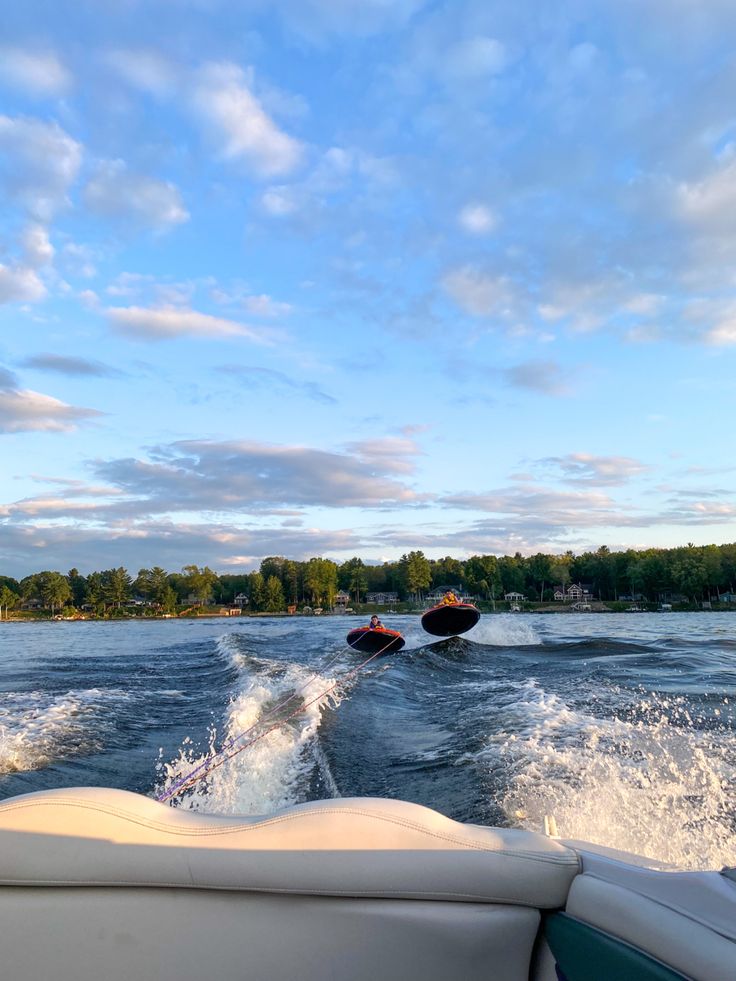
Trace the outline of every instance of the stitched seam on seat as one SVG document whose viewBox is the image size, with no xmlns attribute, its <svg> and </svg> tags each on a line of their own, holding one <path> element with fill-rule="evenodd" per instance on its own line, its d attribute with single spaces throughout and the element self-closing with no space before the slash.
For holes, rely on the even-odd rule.
<svg viewBox="0 0 736 981">
<path fill-rule="evenodd" d="M 267 828 L 283 823 L 298 821 L 303 813 L 279 815 L 261 822 L 231 826 L 223 828 L 212 827 L 181 829 L 135 815 L 108 805 L 71 799 L 63 799 L 30 801 L 7 806 L 1 810 L 12 810 L 47 806 L 75 807 L 83 810 L 96 811 L 117 817 L 139 826 L 183 837 L 199 837 L 207 835 L 224 836 Z M 496 849 L 471 841 L 467 841 L 445 833 L 437 832 L 409 821 L 362 809 L 342 808 L 317 808 L 307 812 L 309 816 L 342 814 L 368 818 L 408 829 L 414 832 L 458 845 L 465 849 L 479 851 L 499 856 L 557 865 L 579 867 L 580 861 L 576 853 L 572 851 L 559 854 L 509 851 L 504 849 Z"/>
<path fill-rule="evenodd" d="M 364 898 L 378 898 L 389 897 L 410 899 L 415 896 L 480 902 L 488 904 L 511 905 L 533 910 L 548 907 L 516 899 L 478 894 L 415 889 L 395 890 L 380 890 L 296 889 L 285 887 L 250 885 L 246 887 L 208 883 L 196 883 L 189 885 L 179 882 L 150 882 L 134 880 L 40 880 L 32 883 L 27 880 L 0 879 L 0 887 L 55 888 L 71 887 L 76 888 L 149 888 L 224 891 L 242 893 L 266 893 L 308 896 L 334 896 Z M 558 908 L 559 904 L 549 904 L 549 908 Z"/>
</svg>

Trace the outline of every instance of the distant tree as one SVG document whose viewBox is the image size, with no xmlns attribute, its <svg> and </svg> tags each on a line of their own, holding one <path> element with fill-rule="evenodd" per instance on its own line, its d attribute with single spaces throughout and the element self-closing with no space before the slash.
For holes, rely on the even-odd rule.
<svg viewBox="0 0 736 981">
<path fill-rule="evenodd" d="M 251 573 L 250 580 L 250 609 L 254 612 L 260 612 L 264 610 L 266 605 L 266 589 L 262 574 L 259 572 Z"/>
<path fill-rule="evenodd" d="M 8 587 L 4 584 L 0 586 L 0 619 L 3 619 L 3 608 L 5 612 L 5 617 L 7 620 L 8 611 L 15 608 L 20 601 L 20 597 L 18 593 Z"/>
<path fill-rule="evenodd" d="M 702 549 L 701 557 L 704 569 L 706 582 L 706 588 L 709 595 L 714 591 L 718 596 L 725 583 L 723 572 L 723 567 L 720 552 L 717 546 L 711 545 Z"/>
<path fill-rule="evenodd" d="M 407 591 L 417 599 L 421 598 L 421 593 L 431 585 L 431 569 L 430 564 L 422 551 L 413 551 L 403 556 L 400 563 Z"/>
<path fill-rule="evenodd" d="M 677 587 L 694 603 L 701 597 L 706 583 L 706 571 L 705 566 L 701 559 L 693 555 L 684 558 L 680 561 L 673 563 L 672 572 Z"/>
<path fill-rule="evenodd" d="M 76 568 L 72 568 L 67 574 L 67 578 L 72 594 L 72 602 L 75 607 L 81 607 L 85 604 L 87 597 L 87 583 L 85 577 L 81 576 Z"/>
<path fill-rule="evenodd" d="M 527 567 L 530 583 L 537 593 L 540 600 L 544 600 L 544 595 L 545 585 L 550 585 L 553 577 L 553 564 L 550 556 L 543 553 L 538 553 L 527 559 Z"/>
<path fill-rule="evenodd" d="M 309 559 L 304 574 L 304 587 L 313 605 L 331 608 L 334 604 L 337 588 L 338 577 L 337 572 L 337 565 L 331 560 L 318 557 Z"/>
<path fill-rule="evenodd" d="M 197 565 L 184 566 L 183 570 L 185 581 L 190 593 L 195 596 L 198 601 L 205 604 L 211 600 L 213 593 L 213 589 L 217 581 L 217 575 L 210 568 L 206 566 L 200 569 Z"/>
<path fill-rule="evenodd" d="M 42 572 L 38 578 L 38 589 L 41 600 L 46 608 L 50 608 L 52 616 L 56 609 L 69 602 L 72 598 L 72 593 L 67 579 L 58 572 Z"/>
<path fill-rule="evenodd" d="M 92 572 L 87 577 L 86 583 L 87 597 L 87 604 L 92 607 L 96 613 L 102 613 L 105 609 L 105 581 L 102 573 L 98 572 Z"/>
<path fill-rule="evenodd" d="M 462 562 L 450 556 L 446 556 L 443 558 L 429 563 L 431 575 L 431 585 L 436 586 L 465 585 L 465 570 Z"/>
<path fill-rule="evenodd" d="M 267 612 L 279 612 L 284 610 L 285 604 L 283 589 L 280 578 L 272 574 L 267 580 L 265 586 L 265 604 Z"/>
<path fill-rule="evenodd" d="M 294 604 L 298 603 L 299 590 L 300 564 L 294 561 L 287 560 L 284 569 L 284 579 L 283 583 L 285 595 L 289 598 L 290 602 Z"/>
<path fill-rule="evenodd" d="M 155 607 L 169 611 L 173 610 L 176 605 L 177 596 L 169 581 L 169 576 L 162 567 L 156 566 L 150 569 L 141 569 L 132 587 L 134 591 L 149 601 Z"/>
<path fill-rule="evenodd" d="M 523 592 L 525 587 L 525 575 L 524 560 L 520 553 L 517 553 L 513 556 L 504 556 L 499 561 L 499 570 L 502 586 L 504 593 L 515 592 Z"/>
<path fill-rule="evenodd" d="M 107 570 L 103 574 L 103 594 L 105 602 L 117 608 L 119 608 L 130 599 L 132 588 L 132 580 L 126 569 L 122 567 L 118 567 L 113 569 Z"/>
<path fill-rule="evenodd" d="M 360 603 L 362 594 L 366 593 L 368 586 L 368 580 L 363 560 L 357 557 L 353 557 L 342 564 L 338 570 L 338 585 L 354 597 L 356 603 Z"/>
<path fill-rule="evenodd" d="M 553 585 L 559 585 L 565 590 L 572 580 L 571 565 L 574 557 L 570 551 L 562 555 L 551 556 L 551 573 Z"/>
</svg>

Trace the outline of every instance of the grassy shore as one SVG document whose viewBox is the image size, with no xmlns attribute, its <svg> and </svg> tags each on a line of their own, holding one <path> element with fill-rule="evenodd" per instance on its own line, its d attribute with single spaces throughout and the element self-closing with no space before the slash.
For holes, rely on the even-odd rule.
<svg viewBox="0 0 736 981">
<path fill-rule="evenodd" d="M 222 609 L 203 608 L 195 609 L 189 608 L 176 613 L 161 613 L 143 612 L 139 609 L 121 609 L 102 614 L 80 611 L 57 613 L 42 610 L 24 611 L 10 611 L 4 614 L 0 623 L 21 622 L 25 623 L 57 621 L 66 622 L 97 622 L 199 619 L 225 619 L 234 621 L 249 619 L 325 616 L 340 617 L 347 614 L 336 611 L 317 614 L 300 611 L 289 613 L 285 611 L 269 612 L 244 612 L 237 614 L 226 613 Z M 509 603 L 501 602 L 480 602 L 476 605 L 484 615 L 501 614 L 531 614 L 550 615 L 572 613 L 588 614 L 611 613 L 664 612 L 658 603 L 633 603 L 624 601 L 593 601 L 581 609 L 564 603 L 523 603 L 520 609 L 514 610 Z M 393 615 L 421 615 L 427 607 L 406 603 L 398 603 L 389 607 L 372 604 L 362 604 L 351 609 L 349 614 L 368 618 L 375 613 L 387 618 Z M 672 605 L 670 612 L 736 612 L 736 604 L 715 604 L 705 609 L 700 605 L 681 603 Z"/>
</svg>

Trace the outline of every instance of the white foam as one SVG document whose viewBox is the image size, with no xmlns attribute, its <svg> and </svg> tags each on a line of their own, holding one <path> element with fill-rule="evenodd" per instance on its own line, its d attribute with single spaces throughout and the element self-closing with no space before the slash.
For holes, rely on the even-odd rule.
<svg viewBox="0 0 736 981">
<path fill-rule="evenodd" d="M 243 749 L 198 781 L 180 797 L 180 806 L 225 814 L 269 812 L 298 802 L 300 787 L 315 765 L 315 741 L 324 708 L 338 704 L 341 696 L 337 688 L 324 695 L 335 683 L 335 678 L 310 671 L 295 663 L 260 660 L 258 674 L 244 673 L 241 690 L 233 695 L 222 734 L 210 733 L 210 745 L 205 753 L 195 753 L 189 739 L 183 744 L 177 757 L 170 763 L 159 765 L 164 791 L 172 787 L 186 774 L 203 764 L 212 753 L 232 744 L 224 757 Z"/>
<path fill-rule="evenodd" d="M 523 646 L 535 646 L 542 643 L 539 635 L 528 619 L 522 616 L 510 614 L 498 614 L 494 615 L 482 616 L 478 623 L 470 631 L 463 635 L 468 640 L 478 644 L 508 647 Z"/>
<path fill-rule="evenodd" d="M 516 718 L 506 731 L 496 732 L 485 752 L 490 760 L 505 767 L 511 784 L 503 803 L 510 821 L 540 831 L 546 813 L 555 815 L 560 835 L 641 854 L 688 869 L 706 869 L 736 863 L 736 843 L 730 823 L 736 802 L 731 776 L 735 762 L 727 733 L 705 733 L 687 727 L 688 717 L 676 704 L 651 698 L 642 702 L 637 720 L 601 719 L 576 712 L 556 696 L 545 692 L 531 679 L 512 708 Z"/>
<path fill-rule="evenodd" d="M 126 700 L 130 697 L 126 692 L 115 690 L 88 689 L 68 692 L 54 696 L 44 692 L 6 693 L 0 711 L 0 774 L 5 773 L 40 769 L 55 761 L 101 749 L 104 744 L 105 733 L 109 730 L 110 701 Z"/>
</svg>

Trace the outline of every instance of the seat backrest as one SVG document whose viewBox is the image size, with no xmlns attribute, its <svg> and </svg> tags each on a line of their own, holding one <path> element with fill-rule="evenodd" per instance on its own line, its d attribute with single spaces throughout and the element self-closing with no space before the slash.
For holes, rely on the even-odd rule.
<svg viewBox="0 0 736 981">
<path fill-rule="evenodd" d="M 0 803 L 0 956 L 12 981 L 96 981 L 103 976 L 110 981 L 191 981 L 208 975 L 220 979 L 299 977 L 303 981 L 333 976 L 348 981 L 409 978 L 526 981 L 539 921 L 539 909 L 562 907 L 579 866 L 575 852 L 538 834 L 461 825 L 425 808 L 395 800 L 347 799 L 304 804 L 264 818 L 217 817 L 174 809 L 124 791 L 81 789 L 28 795 Z"/>
</svg>

